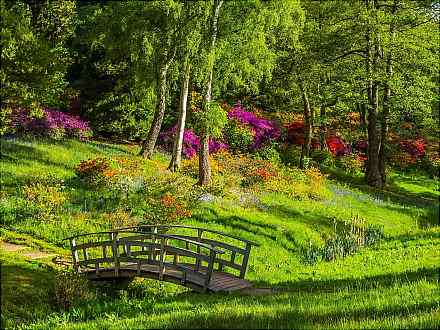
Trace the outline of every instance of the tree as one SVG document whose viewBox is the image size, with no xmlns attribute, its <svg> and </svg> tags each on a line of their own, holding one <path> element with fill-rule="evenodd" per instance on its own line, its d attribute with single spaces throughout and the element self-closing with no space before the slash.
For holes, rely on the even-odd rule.
<svg viewBox="0 0 440 330">
<path fill-rule="evenodd" d="M 69 40 L 74 34 L 76 23 L 76 6 L 74 1 L 63 1 L 53 2 L 31 2 L 19 1 L 15 2 L 1 1 L 0 5 L 1 23 L 1 66 L 0 73 L 2 109 L 9 105 L 22 105 L 26 106 L 43 104 L 47 106 L 54 106 L 65 105 L 67 97 L 62 98 L 67 86 L 66 74 L 72 59 L 72 55 L 67 44 Z"/>
<path fill-rule="evenodd" d="M 215 58 L 215 50 L 218 28 L 218 20 L 223 0 L 215 0 L 213 10 L 211 32 L 211 41 L 209 51 L 209 56 L 208 77 L 206 83 L 206 87 L 204 101 L 204 110 L 207 111 L 212 98 L 212 90 L 213 70 Z M 202 127 L 200 131 L 200 138 L 201 144 L 199 154 L 199 178 L 198 185 L 204 185 L 209 184 L 211 179 L 211 170 L 209 160 L 209 133 L 207 127 Z"/>
</svg>

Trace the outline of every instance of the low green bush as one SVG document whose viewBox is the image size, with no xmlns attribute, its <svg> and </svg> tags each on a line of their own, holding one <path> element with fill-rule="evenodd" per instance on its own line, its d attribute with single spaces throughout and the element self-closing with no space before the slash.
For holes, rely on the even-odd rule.
<svg viewBox="0 0 440 330">
<path fill-rule="evenodd" d="M 244 153 L 248 152 L 250 147 L 254 141 L 254 135 L 251 129 L 238 121 L 239 120 L 229 120 L 224 129 L 223 133 L 226 140 L 231 150 L 235 153 Z"/>
<path fill-rule="evenodd" d="M 80 304 L 92 299 L 94 295 L 89 287 L 89 282 L 85 275 L 76 273 L 72 271 L 62 271 L 57 274 L 55 279 L 54 300 L 55 307 L 61 310 L 66 310 L 72 307 Z"/>
</svg>

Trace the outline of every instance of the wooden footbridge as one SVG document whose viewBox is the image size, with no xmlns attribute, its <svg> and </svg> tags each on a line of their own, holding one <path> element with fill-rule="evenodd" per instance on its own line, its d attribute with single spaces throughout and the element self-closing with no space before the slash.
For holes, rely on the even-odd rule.
<svg viewBox="0 0 440 330">
<path fill-rule="evenodd" d="M 241 238 L 217 231 L 195 227 L 172 225 L 153 225 L 123 228 L 107 232 L 92 233 L 74 236 L 66 239 L 70 241 L 74 270 L 79 273 L 85 273 L 90 280 L 101 280 L 119 278 L 130 278 L 138 276 L 176 283 L 200 292 L 234 291 L 250 287 L 251 283 L 244 279 L 252 245 L 259 245 Z"/>
</svg>

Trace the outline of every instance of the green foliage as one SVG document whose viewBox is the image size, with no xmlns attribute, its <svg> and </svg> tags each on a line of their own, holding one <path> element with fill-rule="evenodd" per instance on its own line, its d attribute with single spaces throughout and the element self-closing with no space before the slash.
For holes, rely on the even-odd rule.
<svg viewBox="0 0 440 330">
<path fill-rule="evenodd" d="M 364 170 L 364 161 L 356 154 L 352 154 L 350 155 L 342 156 L 337 158 L 335 164 L 338 167 L 351 174 L 358 175 L 362 174 Z"/>
<path fill-rule="evenodd" d="M 63 191 L 64 187 L 63 182 L 50 185 L 37 181 L 25 186 L 23 189 L 24 193 L 25 203 L 22 210 L 22 215 L 29 217 L 30 216 L 34 219 L 45 222 L 50 221 L 60 214 L 62 207 L 66 201 L 66 195 Z"/>
<path fill-rule="evenodd" d="M 91 291 L 89 286 L 89 282 L 86 275 L 76 273 L 71 270 L 67 271 L 62 271 L 57 274 L 55 278 L 54 301 L 55 307 L 61 310 L 67 310 L 73 307 L 86 302 L 92 299 L 94 295 Z"/>
<path fill-rule="evenodd" d="M 225 110 L 216 102 L 210 101 L 212 102 L 205 102 L 203 110 L 200 110 L 193 112 L 193 116 L 195 119 L 195 130 L 198 135 L 205 134 L 214 137 L 220 137 L 223 129 L 227 122 L 227 114 Z"/>
<path fill-rule="evenodd" d="M 279 164 L 281 162 L 281 158 L 280 154 L 278 150 L 279 148 L 278 143 L 274 142 L 272 143 L 267 145 L 260 148 L 253 153 L 251 154 L 252 158 L 262 160 L 267 160 L 275 164 Z"/>
<path fill-rule="evenodd" d="M 311 158 L 319 165 L 323 165 L 329 167 L 333 166 L 335 164 L 335 160 L 331 152 L 327 150 L 322 150 L 316 149 L 311 152 Z"/>
<path fill-rule="evenodd" d="M 294 145 L 293 145 L 286 144 L 282 145 L 280 149 L 281 149 L 280 156 L 283 163 L 288 166 L 299 166 L 299 162 L 301 154 L 301 149 Z"/>
<path fill-rule="evenodd" d="M 2 85 L 1 94 L 2 102 L 8 104 L 17 104 L 28 105 L 34 101 L 50 106 L 61 106 L 66 104 L 68 96 L 65 92 L 67 84 L 66 73 L 71 61 L 71 55 L 66 43 L 69 38 L 73 36 L 76 22 L 75 10 L 75 1 L 64 1 L 35 3 L 32 12 L 29 5 L 23 2 L 15 2 L 1 1 L 1 46 L 2 50 L 1 57 L 2 65 L 0 71 L 0 80 Z"/>
<path fill-rule="evenodd" d="M 237 153 L 243 153 L 248 152 L 250 147 L 254 140 L 254 136 L 252 130 L 241 123 L 237 120 L 229 120 L 226 125 L 224 129 L 223 135 L 227 142 L 231 150 Z"/>
</svg>

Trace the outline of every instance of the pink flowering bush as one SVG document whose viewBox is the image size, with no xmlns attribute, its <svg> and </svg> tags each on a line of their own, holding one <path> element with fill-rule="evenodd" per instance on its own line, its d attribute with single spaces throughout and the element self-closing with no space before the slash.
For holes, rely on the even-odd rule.
<svg viewBox="0 0 440 330">
<path fill-rule="evenodd" d="M 200 139 L 198 135 L 196 135 L 192 129 L 185 129 L 183 136 L 183 143 L 182 152 L 185 157 L 189 159 L 193 157 L 198 153 L 200 146 Z M 163 144 L 167 149 L 171 150 L 172 148 L 176 132 L 177 132 L 177 124 L 170 129 L 160 134 L 160 139 Z M 215 153 L 221 150 L 228 149 L 228 145 L 220 141 L 211 138 L 209 142 L 209 153 Z"/>
<path fill-rule="evenodd" d="M 77 116 L 73 116 L 53 109 L 43 108 L 41 116 L 37 117 L 32 116 L 29 109 L 19 107 L 13 109 L 10 118 L 10 125 L 13 130 L 20 133 L 32 133 L 50 136 L 56 138 L 60 138 L 65 136 L 76 137 L 83 139 L 91 136 L 92 132 L 88 122 L 83 120 Z"/>
<path fill-rule="evenodd" d="M 281 135 L 280 129 L 275 125 L 275 123 L 267 119 L 257 117 L 254 113 L 246 111 L 239 101 L 228 113 L 229 120 L 234 119 L 243 124 L 249 127 L 252 132 L 254 136 L 254 140 L 250 148 L 256 150 L 254 149 L 258 149 L 269 142 L 279 139 Z"/>
</svg>

